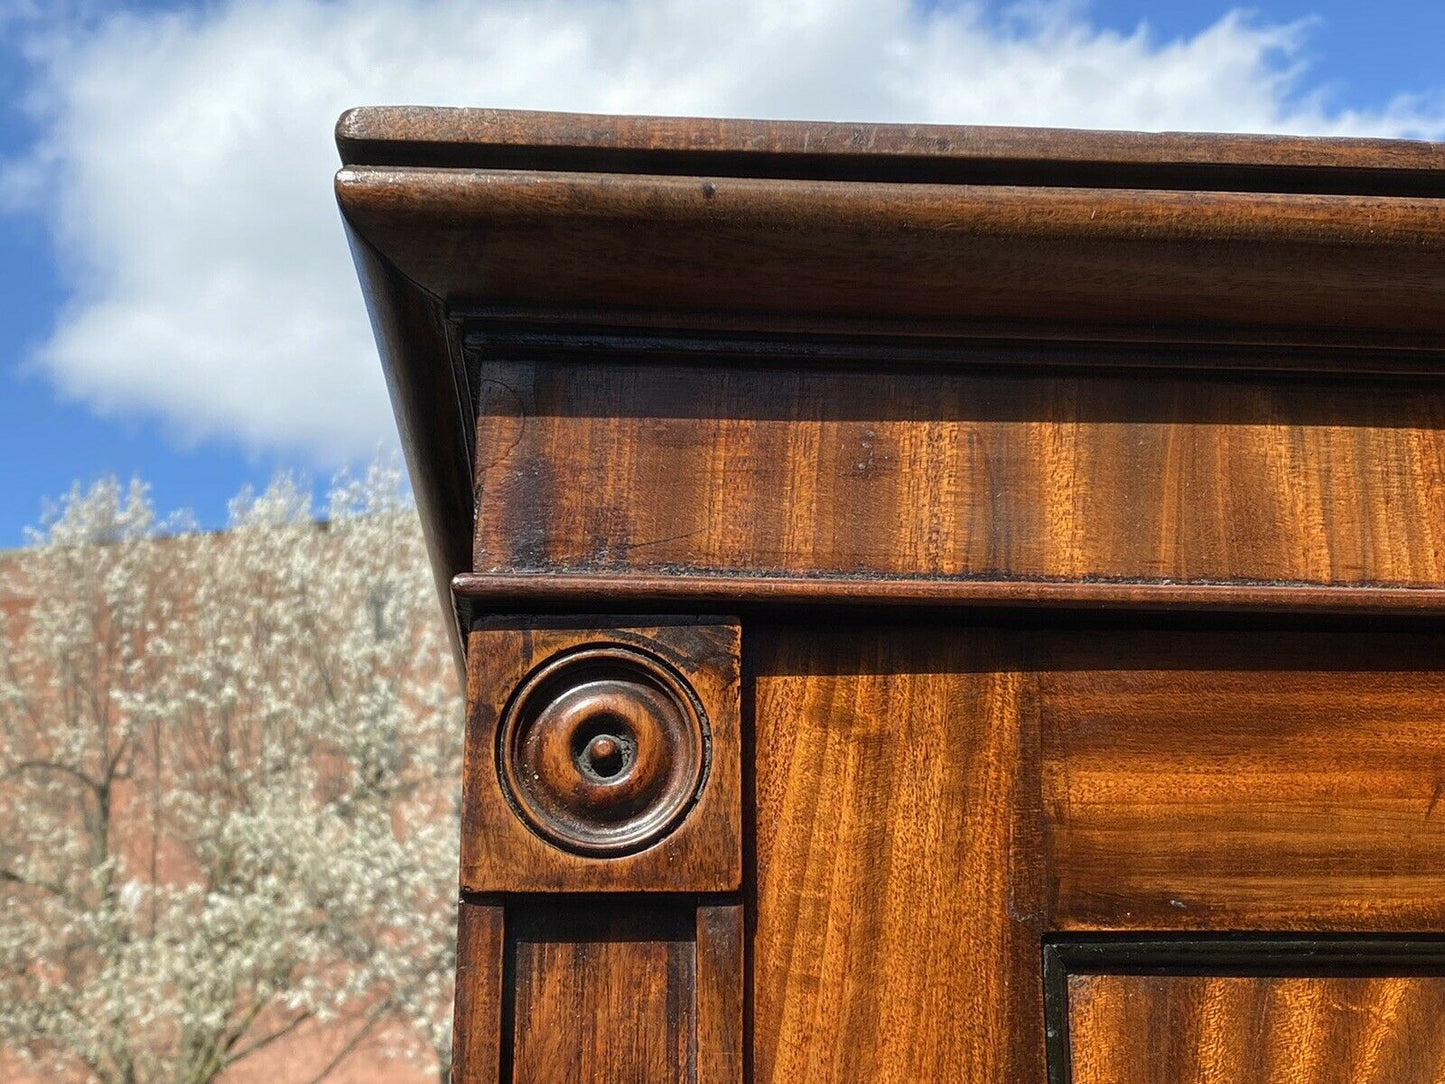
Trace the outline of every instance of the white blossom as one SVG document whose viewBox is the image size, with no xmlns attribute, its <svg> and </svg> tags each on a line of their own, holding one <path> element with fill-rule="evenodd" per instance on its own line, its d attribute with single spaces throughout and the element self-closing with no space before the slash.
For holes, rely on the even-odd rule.
<svg viewBox="0 0 1445 1084">
<path fill-rule="evenodd" d="M 394 463 L 334 483 L 325 520 L 316 522 L 304 489 L 288 476 L 233 501 L 228 532 L 200 533 L 181 520 L 158 521 L 144 486 L 109 481 L 71 492 L 1 569 L 10 595 L 32 601 L 1 612 L 4 658 L 0 670 L 0 909 L 0 1046 L 47 1076 L 121 1084 L 205 1084 L 245 1057 L 317 1022 L 335 1022 L 354 1043 L 381 1042 L 447 1076 L 456 883 L 457 794 L 462 712 L 417 521 Z"/>
</svg>

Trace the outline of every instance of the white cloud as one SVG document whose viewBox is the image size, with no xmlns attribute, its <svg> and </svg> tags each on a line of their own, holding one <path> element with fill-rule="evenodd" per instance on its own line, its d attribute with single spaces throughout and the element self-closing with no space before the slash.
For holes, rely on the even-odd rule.
<svg viewBox="0 0 1445 1084">
<path fill-rule="evenodd" d="M 331 126 L 341 109 L 356 104 L 460 104 L 598 111 L 1113 127 L 1441 136 L 1445 131 L 1442 103 L 1402 99 L 1375 113 L 1332 111 L 1297 66 L 1305 27 L 1260 24 L 1230 13 L 1194 37 L 1171 41 L 1098 29 L 1079 6 L 1035 5 L 1002 13 L 971 3 L 927 10 L 901 0 L 507 0 L 248 0 L 177 14 L 120 14 L 52 23 L 34 38 L 34 102 L 47 133 L 44 144 L 0 175 L 0 192 L 49 217 L 74 297 L 35 360 L 63 391 L 105 411 L 158 415 L 185 439 L 227 435 L 253 447 L 301 452 L 322 464 L 366 452 L 392 431 L 375 356 L 331 194 Z"/>
</svg>

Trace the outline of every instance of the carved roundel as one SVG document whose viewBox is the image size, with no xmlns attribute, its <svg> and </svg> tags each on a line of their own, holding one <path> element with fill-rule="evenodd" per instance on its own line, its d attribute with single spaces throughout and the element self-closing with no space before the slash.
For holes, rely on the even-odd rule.
<svg viewBox="0 0 1445 1084">
<path fill-rule="evenodd" d="M 661 661 L 628 647 L 588 647 L 561 655 L 541 667 L 520 687 L 504 715 L 499 732 L 498 762 L 502 785 L 515 810 L 539 835 L 561 848 L 588 855 L 618 855 L 640 850 L 665 836 L 680 823 L 701 790 L 707 770 L 709 750 L 708 725 L 695 696 L 682 679 Z"/>
</svg>

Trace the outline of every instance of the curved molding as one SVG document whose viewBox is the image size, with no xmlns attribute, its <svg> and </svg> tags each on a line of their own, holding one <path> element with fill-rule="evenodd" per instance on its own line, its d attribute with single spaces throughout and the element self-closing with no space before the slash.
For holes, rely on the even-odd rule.
<svg viewBox="0 0 1445 1084">
<path fill-rule="evenodd" d="M 694 692 L 679 675 L 656 658 L 623 645 L 605 644 L 559 654 L 535 671 L 515 694 L 499 726 L 497 758 L 501 787 L 518 815 L 541 837 L 566 850 L 599 857 L 626 854 L 647 847 L 669 834 L 689 812 L 706 780 L 709 740 L 708 724 Z"/>
<path fill-rule="evenodd" d="M 718 607 L 740 611 L 750 608 L 854 606 L 900 609 L 975 607 L 1017 607 L 1224 612 L 1445 616 L 1445 587 L 1269 583 L 1191 583 L 1135 581 L 1031 581 L 707 574 L 569 573 L 462 573 L 452 580 L 457 600 L 496 607 L 634 610 L 647 606 Z"/>
</svg>

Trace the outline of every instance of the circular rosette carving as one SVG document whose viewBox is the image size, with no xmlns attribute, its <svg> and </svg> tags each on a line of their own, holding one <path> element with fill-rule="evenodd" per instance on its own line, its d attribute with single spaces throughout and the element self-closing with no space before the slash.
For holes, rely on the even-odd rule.
<svg viewBox="0 0 1445 1084">
<path fill-rule="evenodd" d="M 630 853 L 645 848 L 670 833 L 687 814 L 703 785 L 708 763 L 708 728 L 697 698 L 679 675 L 657 658 L 629 648 L 608 646 L 579 649 L 550 660 L 523 682 L 505 712 L 499 732 L 498 761 L 502 785 L 515 810 L 536 833 L 561 848 L 583 854 L 604 856 Z"/>
</svg>

